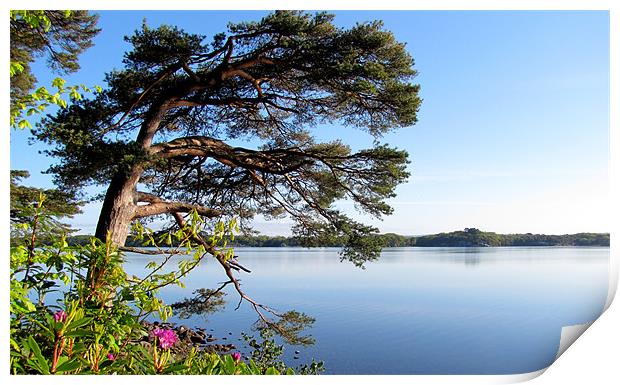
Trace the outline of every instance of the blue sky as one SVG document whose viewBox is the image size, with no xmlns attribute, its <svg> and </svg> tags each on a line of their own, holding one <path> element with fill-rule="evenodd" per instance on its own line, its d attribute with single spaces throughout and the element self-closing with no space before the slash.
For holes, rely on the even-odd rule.
<svg viewBox="0 0 620 385">
<path fill-rule="evenodd" d="M 356 213 L 346 201 L 338 205 L 361 220 L 376 224 L 382 231 L 406 234 L 424 234 L 472 227 L 505 233 L 514 232 L 567 233 L 586 231 L 609 231 L 608 135 L 609 131 L 609 15 L 604 11 L 349 11 L 336 13 L 336 23 L 346 28 L 359 21 L 381 19 L 400 41 L 404 41 L 415 60 L 423 101 L 418 124 L 387 135 L 383 140 L 410 152 L 412 178 L 397 190 L 398 196 L 391 201 L 395 208 L 394 214 L 380 222 Z M 95 39 L 95 45 L 81 57 L 81 72 L 66 78 L 71 83 L 101 84 L 105 72 L 121 66 L 122 55 L 129 47 L 121 38 L 140 26 L 144 17 L 152 27 L 164 23 L 177 25 L 189 31 L 209 36 L 225 29 L 226 22 L 261 18 L 262 12 L 195 11 L 187 12 L 153 11 L 100 12 L 101 34 Z M 27 132 L 11 131 L 11 169 L 29 169 L 33 175 L 27 183 L 38 186 L 51 186 L 51 176 L 40 174 L 53 161 L 37 153 L 41 145 L 27 145 Z M 316 135 L 322 139 L 339 138 L 357 148 L 372 146 L 372 138 L 356 130 L 342 127 L 319 127 Z M 98 204 L 91 204 L 71 222 L 85 233 L 93 231 L 98 213 Z M 255 228 L 267 234 L 287 234 L 290 223 L 266 223 L 258 218 Z M 33 67 L 42 84 L 51 82 L 43 62 Z"/>
</svg>

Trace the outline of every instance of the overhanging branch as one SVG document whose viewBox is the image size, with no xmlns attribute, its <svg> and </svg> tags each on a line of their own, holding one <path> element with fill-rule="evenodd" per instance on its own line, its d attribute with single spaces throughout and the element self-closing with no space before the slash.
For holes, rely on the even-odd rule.
<svg viewBox="0 0 620 385">
<path fill-rule="evenodd" d="M 212 209 L 204 206 L 181 202 L 176 202 L 166 201 L 154 195 L 142 192 L 136 192 L 134 200 L 137 202 L 147 202 L 150 204 L 144 205 L 138 205 L 135 210 L 134 219 L 139 218 L 168 213 L 185 213 L 195 210 L 199 215 L 211 218 L 217 217 L 222 215 L 221 211 Z"/>
<path fill-rule="evenodd" d="M 284 149 L 276 151 L 272 150 L 262 151 L 231 146 L 220 140 L 205 136 L 192 136 L 177 139 L 164 143 L 153 145 L 150 149 L 150 154 L 160 158 L 168 159 L 183 156 L 210 157 L 230 167 L 240 167 L 249 170 L 260 171 L 265 173 L 282 175 L 296 170 L 312 161 L 301 152 Z"/>
</svg>

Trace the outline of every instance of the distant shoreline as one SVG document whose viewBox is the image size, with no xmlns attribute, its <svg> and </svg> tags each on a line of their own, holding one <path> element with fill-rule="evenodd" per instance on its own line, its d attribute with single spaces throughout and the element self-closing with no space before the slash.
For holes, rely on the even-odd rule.
<svg viewBox="0 0 620 385">
<path fill-rule="evenodd" d="M 595 246 L 610 247 L 610 233 L 582 233 L 558 235 L 534 234 L 530 233 L 520 234 L 500 234 L 482 231 L 475 228 L 467 228 L 460 231 L 419 236 L 407 236 L 391 233 L 373 235 L 381 240 L 386 248 L 393 247 L 500 247 L 567 246 L 578 247 Z M 289 236 L 239 235 L 228 245 L 234 247 L 307 247 L 301 238 Z M 85 235 L 68 236 L 67 243 L 75 245 L 88 243 L 91 236 Z M 321 247 L 343 247 L 347 240 L 341 238 L 322 243 Z M 139 242 L 129 238 L 126 245 L 138 247 L 143 245 Z"/>
</svg>

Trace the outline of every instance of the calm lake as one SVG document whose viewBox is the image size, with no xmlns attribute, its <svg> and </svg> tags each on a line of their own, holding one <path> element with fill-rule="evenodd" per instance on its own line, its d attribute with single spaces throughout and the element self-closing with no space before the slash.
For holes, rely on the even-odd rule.
<svg viewBox="0 0 620 385">
<path fill-rule="evenodd" d="M 339 262 L 338 249 L 266 248 L 237 248 L 238 261 L 253 272 L 239 275 L 244 289 L 253 299 L 282 311 L 296 310 L 314 317 L 317 321 L 308 331 L 317 341 L 312 347 L 285 346 L 284 360 L 288 365 L 297 366 L 314 358 L 325 362 L 326 374 L 502 374 L 530 372 L 548 366 L 556 356 L 562 326 L 591 322 L 602 312 L 608 289 L 609 247 L 507 247 L 503 248 L 387 248 L 379 261 L 367 264 L 364 271 L 346 262 Z M 238 340 L 241 331 L 250 332 L 257 315 L 246 302 L 235 312 L 238 296 L 231 287 L 226 287 L 226 306 L 222 312 L 180 320 L 174 317 L 171 321 L 193 327 L 212 329 L 218 343 L 234 343 L 243 353 L 245 342 Z M 192 291 L 202 287 L 214 289 L 227 278 L 220 266 L 210 259 L 185 278 L 186 288 L 171 287 L 164 290 L 161 295 L 168 304 L 193 295 Z M 143 275 L 145 263 L 158 257 L 130 254 L 125 266 L 129 274 Z M 293 359 L 295 350 L 299 350 L 298 359 Z"/>
</svg>

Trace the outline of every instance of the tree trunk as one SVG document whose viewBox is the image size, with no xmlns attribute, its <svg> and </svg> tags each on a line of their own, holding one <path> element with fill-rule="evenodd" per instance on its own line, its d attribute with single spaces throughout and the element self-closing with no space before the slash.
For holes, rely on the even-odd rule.
<svg viewBox="0 0 620 385">
<path fill-rule="evenodd" d="M 106 193 L 96 228 L 95 236 L 101 240 L 105 241 L 108 234 L 112 243 L 118 246 L 124 246 L 129 232 L 129 227 L 134 216 L 136 207 L 134 200 L 134 195 L 138 181 L 142 172 L 141 168 L 137 167 L 128 174 L 124 172 L 118 172 L 112 179 Z"/>
<path fill-rule="evenodd" d="M 113 177 L 106 193 L 100 214 L 95 234 L 97 238 L 105 241 L 108 234 L 113 244 L 124 247 L 131 222 L 134 218 L 135 211 L 137 206 L 134 200 L 137 184 L 144 170 L 143 165 L 137 164 L 128 172 L 119 171 Z M 136 139 L 136 141 L 146 153 L 151 146 L 152 141 L 161 121 L 169 107 L 170 100 L 164 99 L 159 103 L 155 103 L 151 108 L 144 121 Z"/>
</svg>

